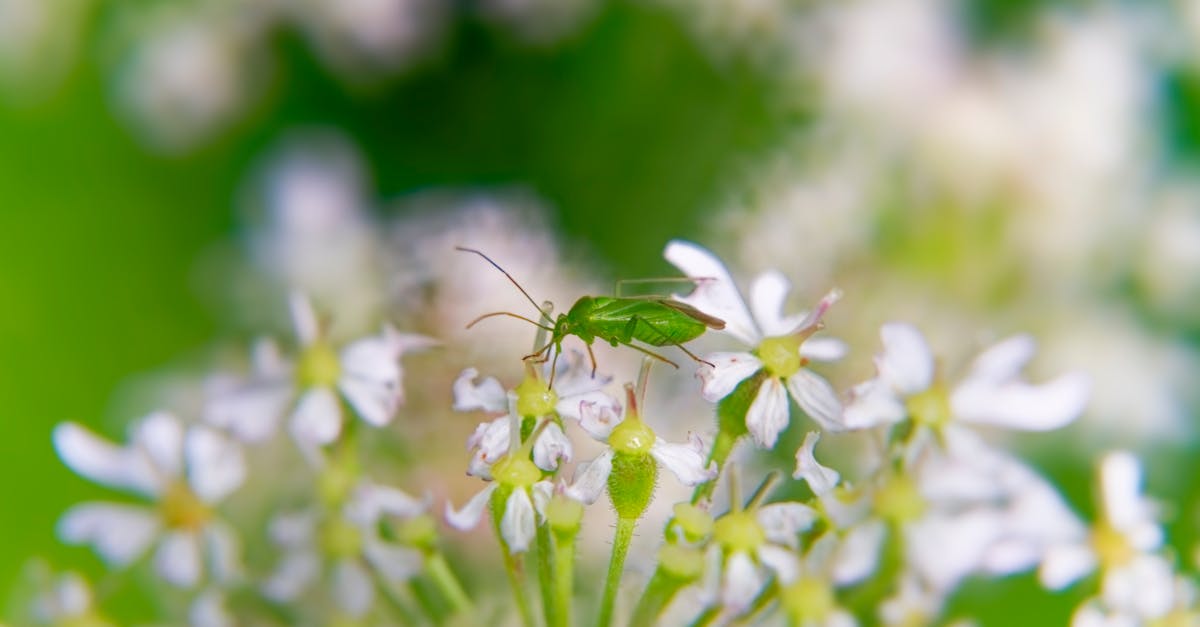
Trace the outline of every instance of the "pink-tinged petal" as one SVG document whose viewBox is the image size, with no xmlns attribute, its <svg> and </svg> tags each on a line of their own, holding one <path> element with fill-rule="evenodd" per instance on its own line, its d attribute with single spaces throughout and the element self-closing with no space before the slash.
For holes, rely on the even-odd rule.
<svg viewBox="0 0 1200 627">
<path fill-rule="evenodd" d="M 189 606 L 188 617 L 190 627 L 232 627 L 236 624 L 234 618 L 225 607 L 225 598 L 217 589 L 208 589 L 199 595 Z"/>
<path fill-rule="evenodd" d="M 268 535 L 275 544 L 283 548 L 289 549 L 308 548 L 315 544 L 315 536 L 317 525 L 317 516 L 313 511 L 303 510 L 303 511 L 279 514 L 274 516 L 271 520 L 268 527 Z"/>
<path fill-rule="evenodd" d="M 997 384 L 973 378 L 957 387 L 951 396 L 951 408 L 957 418 L 967 422 L 1034 431 L 1042 431 L 1060 428 L 1074 421 L 1086 408 L 1091 388 L 1090 379 L 1082 373 L 1069 373 L 1042 385 L 1033 385 L 1017 381 Z"/>
<path fill-rule="evenodd" d="M 83 503 L 70 508 L 58 521 L 57 534 L 62 541 L 69 544 L 86 544 L 92 546 L 106 563 L 115 567 L 124 567 L 139 557 L 156 538 L 160 527 L 158 519 L 151 510 L 141 507 L 102 503 Z"/>
<path fill-rule="evenodd" d="M 912 395 L 926 390 L 932 385 L 935 363 L 933 354 L 923 335 L 911 324 L 894 322 L 885 324 L 881 328 L 880 335 L 884 351 L 876 357 L 876 365 L 880 378 L 902 395 Z"/>
<path fill-rule="evenodd" d="M 505 416 L 480 424 L 468 439 L 467 446 L 472 455 L 469 461 L 467 474 L 485 479 L 491 479 L 491 466 L 504 455 L 508 453 L 512 431 L 509 417 Z"/>
<path fill-rule="evenodd" d="M 315 552 L 304 551 L 286 554 L 284 557 L 262 585 L 261 589 L 264 596 L 276 602 L 289 602 L 299 598 L 320 578 L 321 561 Z"/>
<path fill-rule="evenodd" d="M 897 396 L 890 385 L 879 379 L 872 379 L 855 386 L 850 393 L 850 400 L 843 410 L 842 423 L 847 430 L 857 430 L 898 423 L 907 416 L 907 410 L 903 402 Z"/>
<path fill-rule="evenodd" d="M 363 551 L 365 557 L 380 574 L 388 581 L 392 583 L 401 583 L 409 580 L 419 574 L 423 566 L 423 558 L 420 552 L 400 545 L 392 545 L 372 537 L 364 540 Z"/>
<path fill-rule="evenodd" d="M 95 435 L 85 428 L 74 423 L 61 423 L 53 430 L 53 441 L 56 451 L 65 464 L 79 475 L 96 482 L 113 488 L 130 490 L 149 496 L 159 493 L 162 486 L 155 470 L 141 452 L 119 447 Z"/>
<path fill-rule="evenodd" d="M 557 423 L 551 422 L 543 431 L 534 445 L 533 452 L 533 460 L 538 467 L 546 471 L 553 471 L 557 469 L 561 461 L 572 461 L 572 446 L 570 441 Z"/>
<path fill-rule="evenodd" d="M 1038 572 L 1039 579 L 1044 588 L 1051 590 L 1061 590 L 1093 571 L 1098 565 L 1097 557 L 1087 545 L 1081 544 L 1063 544 L 1050 547 L 1044 557 Z"/>
<path fill-rule="evenodd" d="M 303 449 L 313 449 L 334 442 L 340 434 L 342 417 L 336 395 L 329 388 L 317 387 L 309 390 L 302 395 L 293 413 L 289 426 L 293 436 Z"/>
<path fill-rule="evenodd" d="M 1149 503 L 1142 497 L 1142 470 L 1140 462 L 1133 454 L 1126 451 L 1117 451 L 1106 454 L 1100 464 L 1100 483 L 1105 520 L 1115 529 L 1128 533 L 1147 523 L 1156 529 Z M 1157 543 L 1146 548 L 1151 549 L 1157 548 Z M 1151 541 L 1160 540 L 1160 536 L 1156 535 Z"/>
<path fill-rule="evenodd" d="M 701 380 L 701 395 L 710 402 L 716 402 L 728 395 L 744 380 L 758 372 L 762 367 L 762 362 L 749 352 L 719 352 L 704 356 L 705 360 L 713 365 L 701 365 L 697 371 L 697 375 Z"/>
<path fill-rule="evenodd" d="M 349 559 L 342 559 L 334 566 L 333 575 L 334 596 L 339 609 L 351 618 L 361 618 L 369 612 L 374 602 L 375 586 L 368 572 L 357 560 Z"/>
<path fill-rule="evenodd" d="M 689 438 L 689 444 L 673 444 L 657 438 L 649 453 L 660 464 L 676 476 L 682 485 L 689 486 L 694 486 L 716 478 L 717 472 L 715 463 L 708 463 L 703 443 L 698 437 Z"/>
<path fill-rule="evenodd" d="M 697 279 L 695 289 L 686 296 L 675 295 L 676 299 L 691 305 L 704 313 L 717 317 L 725 321 L 725 331 L 750 346 L 755 346 L 763 337 L 753 320 L 730 274 L 722 262 L 709 251 L 695 244 L 679 240 L 670 241 L 664 251 L 665 259 L 690 278 Z"/>
<path fill-rule="evenodd" d="M 814 337 L 804 341 L 801 345 L 799 351 L 801 356 L 812 361 L 825 362 L 833 362 L 838 361 L 845 357 L 849 351 L 848 345 L 840 339 L 829 337 Z"/>
<path fill-rule="evenodd" d="M 556 410 L 560 417 L 567 419 L 582 420 L 582 412 L 585 405 L 589 407 L 589 411 L 593 412 L 593 416 L 607 414 L 615 416 L 621 416 L 621 405 L 617 399 L 602 391 L 590 391 L 566 396 L 560 395 Z"/>
<path fill-rule="evenodd" d="M 808 432 L 801 446 L 795 454 L 796 467 L 792 478 L 805 480 L 815 495 L 822 496 L 834 489 L 840 480 L 840 475 L 837 471 L 822 465 L 815 459 L 814 448 L 820 438 L 820 432 Z"/>
<path fill-rule="evenodd" d="M 415 517 L 428 509 L 428 500 L 419 500 L 398 489 L 364 480 L 357 485 L 350 500 L 344 508 L 347 518 L 365 526 L 374 525 L 385 515 L 407 518 Z"/>
<path fill-rule="evenodd" d="M 242 575 L 241 554 L 241 544 L 235 530 L 227 524 L 220 521 L 213 521 L 205 527 L 202 533 L 206 551 L 205 555 L 212 574 L 212 580 L 219 583 L 229 582 L 238 579 Z"/>
<path fill-rule="evenodd" d="M 864 580 L 874 573 L 878 564 L 886 533 L 886 524 L 878 520 L 872 520 L 851 528 L 842 539 L 834 553 L 830 573 L 834 583 L 838 586 L 852 585 Z"/>
<path fill-rule="evenodd" d="M 500 532 L 507 545 L 509 552 L 513 554 L 520 553 L 527 551 L 536 531 L 536 525 L 535 512 L 528 493 L 525 489 L 515 488 L 505 503 L 505 510 L 501 519 Z"/>
<path fill-rule="evenodd" d="M 748 609 L 760 592 L 765 584 L 765 577 L 754 563 L 750 556 L 743 552 L 735 552 L 727 557 L 722 584 L 721 597 L 725 610 L 734 615 L 740 615 Z"/>
<path fill-rule="evenodd" d="M 485 378 L 477 384 L 476 380 L 479 376 L 478 370 L 474 368 L 466 368 L 453 383 L 452 389 L 454 399 L 453 410 L 458 411 L 471 411 L 480 410 L 490 412 L 505 412 L 507 408 L 507 399 L 506 392 L 498 380 L 492 377 Z"/>
<path fill-rule="evenodd" d="M 295 391 L 291 382 L 283 379 L 267 381 L 257 381 L 238 385 L 214 394 L 205 405 L 203 419 L 207 423 L 230 432 L 240 440 L 253 443 L 263 442 L 274 436 L 277 431 L 280 420 L 295 396 Z"/>
<path fill-rule="evenodd" d="M 779 584 L 785 586 L 797 580 L 800 575 L 800 562 L 794 552 L 772 544 L 764 544 L 759 547 L 757 554 L 760 562 L 768 569 L 774 573 Z"/>
<path fill-rule="evenodd" d="M 484 489 L 477 493 L 459 510 L 455 510 L 448 501 L 445 507 L 445 520 L 451 526 L 461 531 L 466 531 L 476 527 L 483 513 L 487 508 L 492 494 L 497 488 L 497 483 L 489 483 Z"/>
<path fill-rule="evenodd" d="M 756 514 L 756 519 L 769 541 L 793 548 L 799 547 L 799 540 L 798 535 L 812 527 L 818 517 L 818 513 L 809 506 L 794 502 L 781 502 L 770 504 L 759 508 Z"/>
<path fill-rule="evenodd" d="M 245 462 L 240 448 L 232 441 L 213 430 L 201 425 L 197 425 L 190 428 L 186 434 L 185 447 L 189 485 L 198 497 L 207 503 L 215 503 L 225 498 L 242 484 L 246 475 Z"/>
<path fill-rule="evenodd" d="M 1036 343 L 1030 335 L 1021 334 L 1006 339 L 993 345 L 978 356 L 972 365 L 968 378 L 996 382 L 1003 382 L 1017 378 L 1024 366 L 1032 357 L 1036 349 Z"/>
<path fill-rule="evenodd" d="M 613 453 L 611 449 L 607 449 L 599 457 L 577 470 L 574 481 L 566 490 L 566 494 L 571 498 L 589 505 L 596 501 L 606 486 L 612 467 Z"/>
<path fill-rule="evenodd" d="M 783 307 L 791 287 L 790 281 L 781 273 L 773 270 L 762 274 L 752 283 L 750 291 L 750 308 L 762 334 L 767 337 L 788 335 L 798 330 L 803 320 L 803 316 L 787 316 L 783 314 Z"/>
<path fill-rule="evenodd" d="M 302 346 L 308 346 L 316 342 L 320 334 L 320 328 L 315 310 L 307 296 L 299 292 L 294 292 L 289 295 L 289 309 L 294 330 L 297 338 Z"/>
<path fill-rule="evenodd" d="M 202 566 L 202 555 L 197 534 L 184 531 L 173 531 L 165 534 L 154 556 L 155 569 L 165 581 L 179 587 L 192 588 L 200 581 Z"/>
<path fill-rule="evenodd" d="M 846 427 L 843 421 L 843 407 L 831 385 L 822 377 L 803 367 L 787 379 L 788 390 L 802 410 L 827 431 L 845 431 Z"/>
<path fill-rule="evenodd" d="M 818 326 L 830 307 L 840 301 L 843 295 L 840 289 L 834 288 L 825 294 L 814 309 L 808 312 L 801 322 L 800 328 L 807 329 Z"/>
<path fill-rule="evenodd" d="M 619 405 L 610 403 L 606 400 L 602 402 L 584 401 L 580 403 L 579 414 L 580 425 L 594 440 L 605 442 L 613 429 L 624 418 Z"/>
<path fill-rule="evenodd" d="M 399 362 L 399 354 L 387 337 L 371 337 L 351 343 L 341 350 L 340 360 L 342 373 L 337 386 L 360 417 L 373 426 L 382 427 L 389 423 L 403 400 L 402 371 Z"/>
<path fill-rule="evenodd" d="M 756 444 L 762 448 L 773 448 L 779 434 L 788 425 L 789 411 L 787 394 L 780 380 L 769 376 L 762 384 L 746 415 L 746 426 Z"/>
<path fill-rule="evenodd" d="M 1171 564 L 1160 555 L 1137 555 L 1130 563 L 1120 567 L 1108 569 L 1103 576 L 1101 596 L 1110 608 L 1147 619 L 1163 618 L 1174 606 L 1175 574 Z"/>
<path fill-rule="evenodd" d="M 602 374 L 592 375 L 592 367 L 589 360 L 585 360 L 583 354 L 577 350 L 570 350 L 563 353 L 557 364 L 557 372 L 554 378 L 554 390 L 560 399 L 575 397 L 599 390 L 612 381 L 612 376 Z M 550 377 L 551 358 L 543 367 L 543 379 L 547 381 Z"/>
<path fill-rule="evenodd" d="M 184 427 L 182 421 L 167 412 L 156 412 L 143 418 L 135 425 L 132 439 L 134 446 L 146 454 L 156 469 L 163 475 L 170 478 L 180 477 L 183 472 L 183 453 Z"/>
</svg>

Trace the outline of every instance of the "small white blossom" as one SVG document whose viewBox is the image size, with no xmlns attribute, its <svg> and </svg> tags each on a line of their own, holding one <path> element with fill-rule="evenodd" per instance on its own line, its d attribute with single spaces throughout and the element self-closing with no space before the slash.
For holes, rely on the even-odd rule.
<svg viewBox="0 0 1200 627">
<path fill-rule="evenodd" d="M 791 284 L 779 272 L 768 272 L 759 276 L 751 286 L 749 308 L 743 300 L 729 272 L 717 257 L 697 245 L 681 241 L 671 241 L 664 252 L 665 258 L 697 283 L 693 293 L 677 299 L 725 321 L 725 331 L 752 349 L 748 352 L 720 352 L 705 357 L 713 366 L 701 366 L 702 396 L 714 403 L 730 393 L 744 380 L 765 369 L 767 374 L 746 414 L 746 426 L 759 447 L 771 448 L 789 420 L 789 394 L 804 411 L 826 430 L 842 429 L 842 404 L 829 383 L 806 367 L 810 360 L 829 361 L 841 359 L 846 348 L 839 340 L 810 337 L 822 327 L 821 319 L 828 308 L 841 297 L 837 290 L 828 293 L 814 310 L 805 315 L 783 315 L 783 307 Z"/>
<path fill-rule="evenodd" d="M 233 530 L 215 516 L 214 507 L 240 486 L 246 473 L 241 451 L 221 434 L 203 425 L 186 426 L 178 419 L 166 413 L 154 413 L 134 424 L 129 446 L 115 446 L 74 423 L 62 423 L 53 431 L 55 448 L 64 462 L 78 474 L 110 487 L 131 491 L 157 502 L 153 507 L 112 503 L 88 502 L 74 506 L 63 515 L 58 524 L 58 536 L 70 544 L 90 544 L 110 566 L 123 567 L 137 559 L 156 543 L 154 567 L 165 580 L 178 587 L 193 587 L 201 581 L 206 564 L 214 581 L 226 581 L 238 574 L 238 540 Z"/>
</svg>

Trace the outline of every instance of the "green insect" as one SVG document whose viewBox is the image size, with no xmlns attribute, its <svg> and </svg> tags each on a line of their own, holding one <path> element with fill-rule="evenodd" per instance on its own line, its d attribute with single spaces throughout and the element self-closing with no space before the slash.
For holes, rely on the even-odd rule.
<svg viewBox="0 0 1200 627">
<path fill-rule="evenodd" d="M 483 253 L 475 249 L 456 247 L 460 251 L 477 254 L 505 275 L 538 310 L 544 324 L 510 312 L 494 312 L 481 316 L 470 323 L 468 328 L 484 319 L 495 316 L 510 316 L 529 322 L 551 333 L 546 345 L 527 355 L 526 359 L 546 359 L 551 349 L 555 349 L 555 360 L 562 349 L 562 340 L 569 336 L 576 336 L 585 343 L 594 374 L 596 369 L 596 362 L 591 346 L 597 338 L 614 346 L 625 345 L 678 368 L 678 364 L 660 355 L 635 344 L 634 340 L 656 347 L 675 345 L 697 362 L 709 364 L 684 347 L 682 343 L 695 339 L 709 329 L 724 329 L 724 320 L 706 314 L 687 304 L 656 296 L 642 297 L 625 297 L 583 296 L 567 311 L 553 320 L 508 272 Z"/>
</svg>

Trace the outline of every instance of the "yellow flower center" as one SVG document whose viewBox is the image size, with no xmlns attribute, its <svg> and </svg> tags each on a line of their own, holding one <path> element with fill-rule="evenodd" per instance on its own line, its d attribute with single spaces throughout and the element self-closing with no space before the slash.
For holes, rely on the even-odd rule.
<svg viewBox="0 0 1200 627">
<path fill-rule="evenodd" d="M 873 505 L 877 514 L 883 518 L 895 524 L 901 524 L 917 520 L 922 516 L 926 508 L 926 503 L 920 492 L 916 482 L 907 476 L 899 475 L 890 478 L 875 494 Z"/>
<path fill-rule="evenodd" d="M 340 518 L 333 518 L 325 523 L 321 529 L 321 545 L 327 555 L 336 559 L 352 558 L 360 554 L 363 542 L 361 532 L 357 527 Z"/>
<path fill-rule="evenodd" d="M 936 429 L 946 426 L 950 421 L 952 417 L 948 395 L 945 390 L 939 386 L 935 386 L 907 398 L 906 407 L 908 412 L 914 422 Z"/>
<path fill-rule="evenodd" d="M 708 512 L 694 505 L 687 503 L 676 503 L 673 508 L 674 519 L 676 524 L 683 533 L 686 539 L 693 542 L 698 541 L 710 534 L 714 527 L 714 520 Z"/>
<path fill-rule="evenodd" d="M 636 455 L 648 455 L 656 440 L 656 436 L 653 430 L 635 415 L 630 414 L 613 429 L 609 437 L 609 445 L 615 452 Z"/>
<path fill-rule="evenodd" d="M 336 352 L 328 342 L 320 339 L 304 350 L 299 359 L 296 375 L 297 384 L 302 388 L 321 387 L 332 387 L 337 383 L 341 373 L 340 361 Z"/>
<path fill-rule="evenodd" d="M 516 404 L 518 415 L 525 417 L 529 416 L 540 417 L 554 412 L 558 401 L 557 394 L 541 379 L 533 377 L 527 377 L 515 390 L 517 397 Z"/>
<path fill-rule="evenodd" d="M 194 530 L 202 528 L 212 517 L 212 513 L 208 506 L 195 495 L 186 484 L 181 481 L 177 481 L 170 484 L 163 494 L 159 505 L 162 517 L 168 527 L 173 529 Z"/>
<path fill-rule="evenodd" d="M 821 624 L 832 614 L 836 607 L 836 599 L 833 589 L 827 581 L 816 577 L 801 577 L 785 589 L 781 595 L 787 610 L 796 624 Z"/>
<path fill-rule="evenodd" d="M 513 488 L 523 488 L 531 486 L 542 478 L 542 472 L 529 458 L 504 455 L 492 466 L 492 474 L 496 481 Z"/>
<path fill-rule="evenodd" d="M 1107 569 L 1126 565 L 1136 557 L 1137 551 L 1129 543 L 1124 535 L 1106 523 L 1099 523 L 1093 530 L 1091 536 L 1091 544 L 1101 563 Z"/>
<path fill-rule="evenodd" d="M 806 364 L 806 360 L 800 356 L 799 350 L 802 339 L 794 335 L 765 338 L 759 345 L 755 352 L 766 368 L 772 375 L 782 378 L 787 378 L 795 374 Z"/>
<path fill-rule="evenodd" d="M 765 532 L 751 512 L 742 511 L 729 513 L 715 521 L 714 526 L 713 537 L 728 553 L 739 552 L 754 553 L 766 540 Z"/>
</svg>

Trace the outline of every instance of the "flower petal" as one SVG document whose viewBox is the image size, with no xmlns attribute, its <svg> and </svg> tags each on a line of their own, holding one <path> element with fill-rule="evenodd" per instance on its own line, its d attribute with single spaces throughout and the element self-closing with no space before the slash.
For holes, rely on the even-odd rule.
<svg viewBox="0 0 1200 627">
<path fill-rule="evenodd" d="M 201 425 L 193 425 L 186 434 L 185 447 L 189 484 L 198 497 L 206 503 L 215 503 L 225 498 L 242 484 L 246 475 L 246 466 L 240 449 L 235 443 L 213 430 Z"/>
<path fill-rule="evenodd" d="M 1062 590 L 1095 569 L 1098 563 L 1096 555 L 1092 552 L 1088 546 L 1081 544 L 1064 544 L 1050 547 L 1047 551 L 1038 572 L 1039 579 L 1043 586 L 1051 590 Z"/>
<path fill-rule="evenodd" d="M 602 391 L 590 391 L 569 395 L 560 395 L 555 408 L 560 417 L 567 419 L 582 420 L 583 406 L 588 406 L 593 418 L 597 415 L 608 414 L 619 417 L 621 413 L 621 405 L 617 399 Z M 607 438 L 607 431 L 604 431 L 604 438 Z"/>
<path fill-rule="evenodd" d="M 366 558 L 379 573 L 389 582 L 396 583 L 407 581 L 418 575 L 423 567 L 423 558 L 421 552 L 399 545 L 389 544 L 377 538 L 369 538 L 364 540 L 363 551 Z"/>
<path fill-rule="evenodd" d="M 1115 451 L 1105 455 L 1100 464 L 1100 476 L 1102 497 L 1105 519 L 1114 528 L 1123 532 L 1128 532 L 1147 522 L 1152 522 L 1153 518 L 1148 504 L 1142 495 L 1142 467 L 1136 456 L 1126 451 Z"/>
<path fill-rule="evenodd" d="M 674 296 L 678 300 L 689 304 L 705 313 L 725 320 L 725 331 L 750 346 L 755 346 L 763 337 L 753 320 L 730 274 L 722 262 L 709 251 L 695 244 L 680 240 L 671 240 L 664 251 L 664 258 L 687 276 L 697 280 L 695 289 L 686 296 Z"/>
<path fill-rule="evenodd" d="M 880 379 L 871 379 L 856 386 L 851 390 L 849 403 L 844 407 L 841 421 L 846 429 L 857 430 L 897 423 L 903 420 L 907 415 L 907 411 L 903 403 L 896 395 L 891 385 Z"/>
<path fill-rule="evenodd" d="M 188 611 L 189 627 L 233 627 L 236 622 L 225 606 L 225 597 L 218 589 L 208 589 L 199 595 L 191 604 Z"/>
<path fill-rule="evenodd" d="M 361 618 L 370 610 L 373 604 L 375 587 L 368 572 L 358 561 L 350 559 L 342 559 L 334 567 L 333 576 L 334 594 L 338 607 L 352 618 Z"/>
<path fill-rule="evenodd" d="M 802 343 L 799 350 L 801 356 L 813 361 L 826 362 L 832 362 L 840 360 L 848 354 L 849 348 L 845 342 L 839 339 L 831 337 L 812 337 Z"/>
<path fill-rule="evenodd" d="M 570 441 L 556 422 L 550 422 L 540 435 L 534 445 L 533 452 L 533 460 L 538 467 L 546 471 L 555 471 L 558 467 L 561 460 L 569 462 L 572 458 L 572 446 Z"/>
<path fill-rule="evenodd" d="M 381 427 L 389 423 L 403 400 L 402 373 L 397 348 L 388 336 L 361 339 L 344 347 L 340 355 L 342 373 L 337 386 L 360 417 L 375 427 Z"/>
<path fill-rule="evenodd" d="M 311 302 L 305 294 L 298 292 L 292 292 L 289 296 L 289 309 L 295 334 L 301 346 L 309 346 L 318 340 L 320 329 L 316 313 L 313 308 Z"/>
<path fill-rule="evenodd" d="M 592 392 L 598 391 L 612 381 L 612 377 L 608 375 L 599 375 L 593 376 L 590 361 L 585 361 L 583 354 L 577 350 L 569 350 L 562 354 L 562 359 L 558 360 L 557 372 L 554 378 L 554 390 L 558 395 L 560 399 L 574 397 Z M 551 365 L 555 362 L 551 358 L 543 367 L 543 379 L 549 379 Z"/>
<path fill-rule="evenodd" d="M 840 480 L 840 475 L 837 471 L 822 465 L 815 459 L 814 448 L 820 438 L 820 432 L 808 432 L 801 446 L 795 454 L 796 467 L 792 478 L 805 480 L 815 495 L 822 496 L 834 489 Z"/>
<path fill-rule="evenodd" d="M 876 357 L 876 365 L 880 378 L 902 395 L 911 395 L 928 389 L 932 384 L 935 364 L 933 354 L 923 335 L 912 324 L 893 322 L 881 326 L 880 335 L 883 345 L 883 352 Z"/>
<path fill-rule="evenodd" d="M 149 496 L 157 494 L 161 488 L 156 472 L 142 452 L 116 446 L 97 436 L 85 428 L 74 423 L 61 423 L 53 430 L 53 443 L 58 454 L 65 464 L 75 472 L 83 477 L 110 487 L 131 490 Z"/>
<path fill-rule="evenodd" d="M 275 435 L 281 418 L 294 398 L 295 392 L 290 381 L 280 379 L 237 384 L 231 388 L 213 393 L 204 406 L 203 419 L 207 423 L 230 432 L 241 441 L 256 443 L 266 441 Z"/>
<path fill-rule="evenodd" d="M 746 553 L 738 551 L 729 555 L 725 564 L 721 595 L 723 605 L 730 614 L 739 615 L 749 608 L 762 589 L 765 584 L 765 577 Z"/>
<path fill-rule="evenodd" d="M 182 531 L 172 531 L 165 534 L 155 554 L 154 561 L 155 569 L 164 580 L 176 586 L 189 588 L 195 586 L 200 580 L 202 565 L 202 557 L 198 537 L 195 533 Z"/>
<path fill-rule="evenodd" d="M 756 519 L 769 541 L 793 548 L 799 547 L 798 534 L 812 527 L 819 515 L 812 507 L 796 502 L 777 502 L 759 508 L 756 514 Z"/>
<path fill-rule="evenodd" d="M 843 412 L 842 405 L 831 385 L 822 377 L 803 367 L 787 379 L 788 390 L 799 406 L 826 431 L 842 431 L 846 429 L 842 416 Z"/>
<path fill-rule="evenodd" d="M 1016 429 L 1038 431 L 1057 429 L 1075 420 L 1085 410 L 1090 394 L 1090 379 L 1082 373 L 1069 373 L 1047 383 L 1036 385 L 1015 381 L 1000 384 L 976 378 L 970 379 L 956 388 L 951 397 L 951 407 L 956 417 L 967 422 L 1000 426 Z"/>
<path fill-rule="evenodd" d="M 507 408 L 507 399 L 506 392 L 498 380 L 489 376 L 476 385 L 475 380 L 480 376 L 477 368 L 467 368 L 461 373 L 452 386 L 454 401 L 453 407 L 454 411 L 469 411 L 480 410 L 490 412 L 505 412 Z"/>
<path fill-rule="evenodd" d="M 797 580 L 800 575 L 800 563 L 794 552 L 772 544 L 764 544 L 759 547 L 757 555 L 761 563 L 774 573 L 779 584 L 785 586 Z"/>
<path fill-rule="evenodd" d="M 656 461 L 674 474 L 683 485 L 691 487 L 713 479 L 718 475 L 715 463 L 708 463 L 706 453 L 703 442 L 696 436 L 689 436 L 689 444 L 675 444 L 669 443 L 660 438 L 656 438 L 655 444 L 651 447 L 650 454 Z"/>
<path fill-rule="evenodd" d="M 527 490 L 522 488 L 515 488 L 505 503 L 505 508 L 500 525 L 500 532 L 507 545 L 509 552 L 513 554 L 520 553 L 527 551 L 536 531 L 535 513 Z"/>
<path fill-rule="evenodd" d="M 568 497 L 589 505 L 595 502 L 606 486 L 608 478 L 612 468 L 613 453 L 611 449 L 606 449 L 599 457 L 584 466 L 577 469 L 574 481 L 565 491 Z"/>
<path fill-rule="evenodd" d="M 748 409 L 746 416 L 746 426 L 756 444 L 762 448 L 773 448 L 779 434 L 788 425 L 789 411 L 787 394 L 779 379 L 770 377 L 764 380 L 755 398 Z"/>
<path fill-rule="evenodd" d="M 1174 603 L 1174 571 L 1169 561 L 1160 556 L 1140 554 L 1129 563 L 1121 567 L 1108 569 L 1104 575 L 1101 594 L 1106 604 L 1111 608 L 1148 619 L 1162 618 L 1171 610 Z"/>
<path fill-rule="evenodd" d="M 467 446 L 473 455 L 469 461 L 467 474 L 489 480 L 491 479 L 491 466 L 508 452 L 512 431 L 509 417 L 506 416 L 479 424 L 467 441 Z"/>
<path fill-rule="evenodd" d="M 783 309 L 791 284 L 782 273 L 772 270 L 759 275 L 751 285 L 750 294 L 750 307 L 755 321 L 764 336 L 768 337 L 788 335 L 798 330 L 803 320 L 802 316 L 783 316 Z"/>
<path fill-rule="evenodd" d="M 611 404 L 607 402 L 584 401 L 580 403 L 579 414 L 580 425 L 592 438 L 602 442 L 607 440 L 613 429 L 624 418 L 619 404 Z"/>
<path fill-rule="evenodd" d="M 142 507 L 103 503 L 82 503 L 71 508 L 58 520 L 57 534 L 62 541 L 71 544 L 87 544 L 93 547 L 105 562 L 114 567 L 123 567 L 138 558 L 156 538 L 159 528 L 158 519 L 151 510 Z"/>
<path fill-rule="evenodd" d="M 315 552 L 309 551 L 287 553 L 274 570 L 263 583 L 261 589 L 264 596 L 274 601 L 283 603 L 299 599 L 320 576 L 321 561 Z"/>
<path fill-rule="evenodd" d="M 713 365 L 701 365 L 697 371 L 697 375 L 701 380 L 701 395 L 710 402 L 717 402 L 729 394 L 744 380 L 758 372 L 762 367 L 762 362 L 749 352 L 719 352 L 704 356 L 705 360 Z"/>
<path fill-rule="evenodd" d="M 303 510 L 298 512 L 284 513 L 273 516 L 268 526 L 268 535 L 273 542 L 280 547 L 292 549 L 299 548 L 306 548 L 314 544 L 317 525 L 317 516 L 313 511 Z"/>
<path fill-rule="evenodd" d="M 470 530 L 477 525 L 483 513 L 488 506 L 490 497 L 497 487 L 497 483 L 489 483 L 484 489 L 477 493 L 459 510 L 455 510 L 448 501 L 445 506 L 445 519 L 449 525 L 461 531 Z"/>
<path fill-rule="evenodd" d="M 852 585 L 864 580 L 876 571 L 886 533 L 886 524 L 879 520 L 871 520 L 852 527 L 842 539 L 834 554 L 830 574 L 836 586 Z"/>
<path fill-rule="evenodd" d="M 539 521 L 544 520 L 546 507 L 552 498 L 555 490 L 555 485 L 551 481 L 545 480 L 534 483 L 530 490 L 534 508 L 538 516 Z"/>
<path fill-rule="evenodd" d="M 184 430 L 182 422 L 174 416 L 165 412 L 156 412 L 141 419 L 134 428 L 133 443 L 149 457 L 152 464 L 163 475 L 170 478 L 179 477 L 183 471 L 183 452 Z"/>
<path fill-rule="evenodd" d="M 1016 378 L 1024 366 L 1032 357 L 1036 349 L 1036 343 L 1030 335 L 1020 334 L 1001 341 L 991 346 L 978 356 L 973 363 L 968 377 L 995 382 L 1002 382 Z"/>
<path fill-rule="evenodd" d="M 234 529 L 227 524 L 220 521 L 213 521 L 205 527 L 202 533 L 208 562 L 212 574 L 212 578 L 215 582 L 222 583 L 233 581 L 241 575 L 242 569 L 240 556 L 241 548 L 239 539 Z"/>
<path fill-rule="evenodd" d="M 321 446 L 329 444 L 336 440 L 341 430 L 341 414 L 337 398 L 329 388 L 317 387 L 309 390 L 301 397 L 293 413 L 290 423 L 291 433 L 303 450 L 314 450 Z"/>
<path fill-rule="evenodd" d="M 404 518 L 412 518 L 424 512 L 429 506 L 428 500 L 419 500 L 398 489 L 363 480 L 355 487 L 352 497 L 345 507 L 348 518 L 364 526 L 375 525 L 385 514 Z"/>
</svg>

